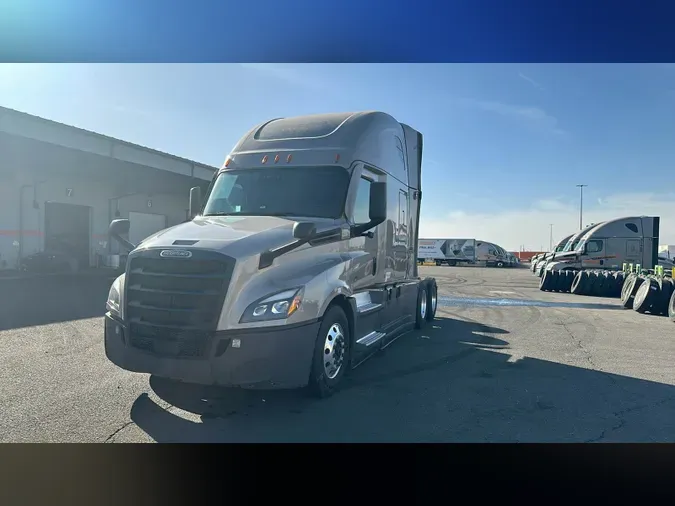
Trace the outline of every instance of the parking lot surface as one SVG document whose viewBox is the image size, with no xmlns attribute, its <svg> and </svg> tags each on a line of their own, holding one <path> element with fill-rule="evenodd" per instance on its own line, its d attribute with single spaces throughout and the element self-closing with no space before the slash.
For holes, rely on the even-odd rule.
<svg viewBox="0 0 675 506">
<path fill-rule="evenodd" d="M 622 309 L 618 300 L 539 292 L 538 279 L 525 268 L 423 267 L 422 276 L 435 276 L 439 284 L 439 307 L 436 320 L 424 330 L 409 333 L 351 373 L 343 390 L 329 399 L 315 400 L 300 391 L 257 392 L 193 387 L 120 370 L 105 359 L 102 338 L 103 309 L 110 278 L 49 278 L 16 282 L 0 280 L 0 442 L 542 442 L 675 441 L 675 325 L 665 317 L 648 316 Z"/>
</svg>

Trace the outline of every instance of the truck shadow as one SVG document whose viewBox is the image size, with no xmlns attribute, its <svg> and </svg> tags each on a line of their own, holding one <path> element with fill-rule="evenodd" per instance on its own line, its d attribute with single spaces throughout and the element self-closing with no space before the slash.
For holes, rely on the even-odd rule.
<svg viewBox="0 0 675 506">
<path fill-rule="evenodd" d="M 20 279 L 0 279 L 0 330 L 6 330 L 90 318 L 104 315 L 107 296 L 115 274 L 103 273 L 94 274 L 68 274 Z"/>
<path fill-rule="evenodd" d="M 179 384 L 154 377 L 150 377 L 150 386 L 157 396 L 172 405 L 165 410 L 145 393 L 138 397 L 131 409 L 131 420 L 157 442 L 547 442 L 632 441 L 675 441 L 675 390 L 672 386 L 530 358 L 516 359 L 509 354 L 507 331 L 471 321 L 438 318 L 427 329 L 410 333 L 351 373 L 342 391 L 329 399 L 314 400 L 301 391 L 254 391 L 208 388 Z"/>
</svg>

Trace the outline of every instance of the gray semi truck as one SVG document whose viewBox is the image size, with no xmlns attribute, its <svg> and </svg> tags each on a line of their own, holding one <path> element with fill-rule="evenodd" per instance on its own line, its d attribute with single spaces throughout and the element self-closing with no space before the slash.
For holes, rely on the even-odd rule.
<svg viewBox="0 0 675 506">
<path fill-rule="evenodd" d="M 433 278 L 420 279 L 416 263 L 421 195 L 422 134 L 382 112 L 358 112 L 275 119 L 256 126 L 242 137 L 214 177 L 203 199 L 198 188 L 190 190 L 190 221 L 156 233 L 135 246 L 125 238 L 130 226 L 128 219 L 113 220 L 108 233 L 130 249 L 125 272 L 114 281 L 109 293 L 105 323 L 105 352 L 109 360 L 124 369 L 190 383 L 267 389 L 307 387 L 320 398 L 337 390 L 345 373 L 414 328 L 421 328 L 434 318 L 437 306 L 437 284 Z"/>
<path fill-rule="evenodd" d="M 553 287 L 557 289 L 571 284 L 574 273 L 585 269 L 616 271 L 621 270 L 624 263 L 633 264 L 640 264 L 643 269 L 652 269 L 659 264 L 658 249 L 660 226 L 660 218 L 651 216 L 629 216 L 606 221 L 589 227 L 571 239 L 574 245 L 570 250 L 561 252 L 544 266 L 540 283 L 540 289 L 546 291 Z M 558 282 L 559 279 L 566 279 L 568 283 Z"/>
</svg>

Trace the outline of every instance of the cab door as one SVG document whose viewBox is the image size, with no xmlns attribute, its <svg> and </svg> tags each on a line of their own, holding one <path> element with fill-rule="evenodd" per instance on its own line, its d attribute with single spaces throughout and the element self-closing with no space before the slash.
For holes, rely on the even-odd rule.
<svg viewBox="0 0 675 506">
<path fill-rule="evenodd" d="M 352 263 L 349 280 L 354 292 L 368 288 L 384 281 L 386 252 L 378 247 L 378 241 L 381 241 L 379 227 L 375 227 L 359 237 L 355 237 L 350 240 L 350 251 L 362 251 L 366 254 L 354 257 Z M 355 186 L 355 193 L 354 202 L 350 218 L 351 224 L 358 225 L 369 222 L 370 194 L 371 183 L 378 181 L 378 174 L 363 167 L 359 180 L 352 182 Z"/>
</svg>

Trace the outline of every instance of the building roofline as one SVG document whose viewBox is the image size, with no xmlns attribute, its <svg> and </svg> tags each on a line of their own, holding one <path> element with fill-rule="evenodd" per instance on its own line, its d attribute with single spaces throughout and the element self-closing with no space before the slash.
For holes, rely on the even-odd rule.
<svg viewBox="0 0 675 506">
<path fill-rule="evenodd" d="M 190 164 L 194 166 L 214 172 L 220 170 L 213 166 L 168 153 L 145 146 L 116 138 L 88 130 L 27 113 L 3 106 L 0 106 L 0 116 L 5 114 L 28 118 L 39 121 L 45 124 L 65 129 L 71 132 L 75 132 L 120 145 L 141 150 L 177 161 Z M 6 132 L 14 135 L 24 136 L 19 133 Z"/>
</svg>

